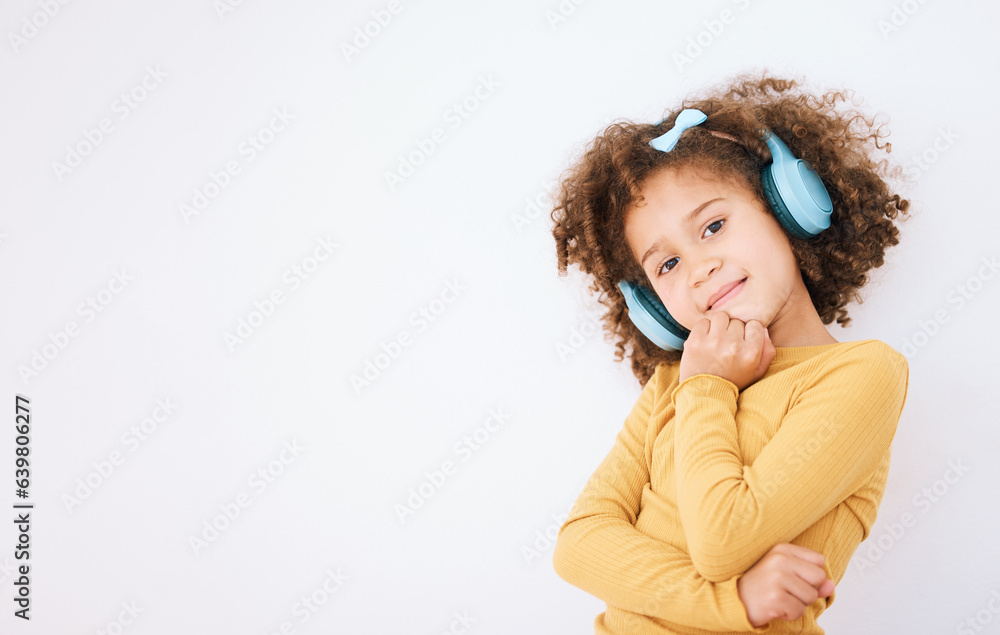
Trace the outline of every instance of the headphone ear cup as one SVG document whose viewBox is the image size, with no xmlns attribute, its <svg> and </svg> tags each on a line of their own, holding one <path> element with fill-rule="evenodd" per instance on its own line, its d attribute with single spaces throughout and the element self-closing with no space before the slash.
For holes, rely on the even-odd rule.
<svg viewBox="0 0 1000 635">
<path fill-rule="evenodd" d="M 676 336 L 682 339 L 686 339 L 690 332 L 672 318 L 658 297 L 650 290 L 643 286 L 638 286 L 636 289 L 637 298 L 642 306 L 659 324 Z"/>
<path fill-rule="evenodd" d="M 810 239 L 812 235 L 804 230 L 796 221 L 781 197 L 774 179 L 772 172 L 774 165 L 770 164 L 761 172 L 763 190 L 767 201 L 771 209 L 778 219 L 781 225 L 794 236 L 804 239 Z"/>
<path fill-rule="evenodd" d="M 772 162 L 762 170 L 761 176 L 764 193 L 773 211 L 787 231 L 798 238 L 807 239 L 814 237 L 830 227 L 833 207 L 831 198 L 822 180 L 808 162 L 797 158 L 778 136 L 769 131 L 763 136 L 772 156 Z"/>
<path fill-rule="evenodd" d="M 641 285 L 633 285 L 626 281 L 620 281 L 618 285 L 626 301 L 630 321 L 651 341 L 660 348 L 668 351 L 683 350 L 683 344 L 690 332 L 674 320 L 669 314 L 654 292 Z"/>
</svg>

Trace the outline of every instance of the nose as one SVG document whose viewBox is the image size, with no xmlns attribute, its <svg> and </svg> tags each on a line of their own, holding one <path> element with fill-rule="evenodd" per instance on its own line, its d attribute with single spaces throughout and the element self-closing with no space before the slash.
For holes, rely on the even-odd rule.
<svg viewBox="0 0 1000 635">
<path fill-rule="evenodd" d="M 721 266 L 721 262 L 719 258 L 714 256 L 709 256 L 698 261 L 694 266 L 690 267 L 691 274 L 690 279 L 690 287 L 696 288 L 717 270 Z"/>
</svg>

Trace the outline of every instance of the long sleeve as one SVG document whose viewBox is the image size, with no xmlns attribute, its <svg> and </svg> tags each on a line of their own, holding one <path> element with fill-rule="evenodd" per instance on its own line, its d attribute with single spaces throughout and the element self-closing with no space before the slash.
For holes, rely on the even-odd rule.
<svg viewBox="0 0 1000 635">
<path fill-rule="evenodd" d="M 687 552 L 640 533 L 634 526 L 639 512 L 642 489 L 650 481 L 644 450 L 644 437 L 656 398 L 656 375 L 647 384 L 617 436 L 613 448 L 590 478 L 558 533 L 553 559 L 554 569 L 562 579 L 615 607 L 643 615 L 712 630 L 767 633 L 772 625 L 754 628 L 748 620 L 736 586 L 739 575 L 717 583 L 706 580 L 698 573 Z"/>
<path fill-rule="evenodd" d="M 694 566 L 707 580 L 720 581 L 747 570 L 777 543 L 789 542 L 847 498 L 876 469 L 890 450 L 908 388 L 908 367 L 905 357 L 884 343 L 875 341 L 870 345 L 854 347 L 832 359 L 793 397 L 777 431 L 751 465 L 745 465 L 739 449 L 736 421 L 738 390 L 734 383 L 713 374 L 691 375 L 673 389 L 670 397 L 676 409 L 675 448 L 678 510 Z M 778 400 L 783 396 L 761 393 L 754 398 Z"/>
</svg>

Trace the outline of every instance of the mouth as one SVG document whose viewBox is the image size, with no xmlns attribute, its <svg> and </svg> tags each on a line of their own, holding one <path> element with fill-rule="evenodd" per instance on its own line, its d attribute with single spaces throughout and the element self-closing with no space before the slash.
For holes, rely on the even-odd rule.
<svg viewBox="0 0 1000 635">
<path fill-rule="evenodd" d="M 717 309 L 723 304 L 738 294 L 742 290 L 747 279 L 746 277 L 741 280 L 727 292 L 720 297 L 713 303 L 709 305 L 707 310 Z"/>
</svg>

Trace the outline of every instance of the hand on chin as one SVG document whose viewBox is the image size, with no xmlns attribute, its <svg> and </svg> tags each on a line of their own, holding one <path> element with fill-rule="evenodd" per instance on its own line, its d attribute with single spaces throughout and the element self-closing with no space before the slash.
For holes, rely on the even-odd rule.
<svg viewBox="0 0 1000 635">
<path fill-rule="evenodd" d="M 679 382 L 698 374 L 713 374 L 733 382 L 741 391 L 764 375 L 776 353 L 775 348 L 763 323 L 755 317 L 746 321 L 731 316 L 722 309 L 700 319 L 694 326 L 685 341 L 679 369 Z"/>
</svg>

